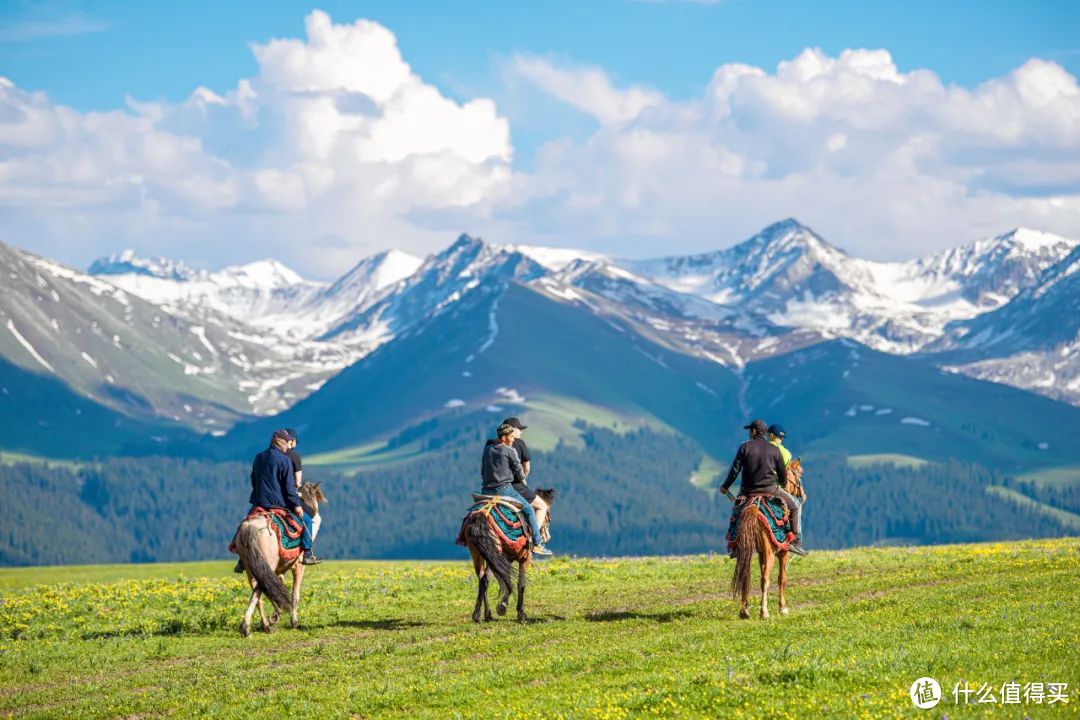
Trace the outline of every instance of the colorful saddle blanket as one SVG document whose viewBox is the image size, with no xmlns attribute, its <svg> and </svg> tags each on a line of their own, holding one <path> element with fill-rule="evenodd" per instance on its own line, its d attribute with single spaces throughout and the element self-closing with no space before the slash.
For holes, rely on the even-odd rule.
<svg viewBox="0 0 1080 720">
<path fill-rule="evenodd" d="M 266 515 L 270 516 L 271 526 L 278 538 L 281 556 L 284 561 L 292 560 L 302 553 L 304 525 L 286 510 L 275 508 L 266 509 L 256 506 L 242 522 Z M 236 554 L 235 539 L 229 546 L 229 551 Z"/>
<path fill-rule="evenodd" d="M 486 520 L 500 538 L 503 543 L 511 548 L 514 553 L 523 550 L 529 539 L 527 522 L 522 513 L 495 499 L 488 499 L 471 505 L 463 520 L 456 542 L 460 546 L 466 546 L 465 531 L 471 517 L 480 516 Z"/>
<path fill-rule="evenodd" d="M 790 543 L 795 537 L 791 530 L 787 510 L 782 500 L 774 496 L 752 495 L 748 497 L 740 496 L 734 503 L 726 537 L 729 550 L 737 547 L 737 538 L 739 518 L 749 502 L 755 504 L 760 512 L 757 516 L 769 531 L 769 537 L 776 550 L 787 550 Z"/>
</svg>

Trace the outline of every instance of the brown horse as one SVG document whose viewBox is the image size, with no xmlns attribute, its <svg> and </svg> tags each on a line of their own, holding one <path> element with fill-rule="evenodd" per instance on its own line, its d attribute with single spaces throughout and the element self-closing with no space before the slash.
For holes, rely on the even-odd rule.
<svg viewBox="0 0 1080 720">
<path fill-rule="evenodd" d="M 235 544 L 252 590 L 249 604 L 240 627 L 241 634 L 246 637 L 251 635 L 250 626 L 254 611 L 258 607 L 263 631 L 269 633 L 283 611 L 290 613 L 291 627 L 299 627 L 298 612 L 301 586 L 305 567 L 300 561 L 301 555 L 287 561 L 281 557 L 279 540 L 271 525 L 273 521 L 267 514 L 242 522 L 236 534 Z M 326 499 L 321 490 L 321 483 L 305 483 L 297 490 L 306 512 L 316 518 L 320 501 L 325 503 Z M 277 607 L 272 616 L 268 619 L 262 601 L 263 594 Z M 287 591 L 283 579 L 284 574 L 291 570 L 293 574 L 291 597 Z"/>
<path fill-rule="evenodd" d="M 758 552 L 761 577 L 761 601 L 760 618 L 768 618 L 768 590 L 775 557 L 779 559 L 779 573 L 778 580 L 780 613 L 786 615 L 789 611 L 786 598 L 788 551 L 784 550 L 774 552 L 769 530 L 765 526 L 764 517 L 755 505 L 748 503 L 739 516 L 736 555 L 737 562 L 731 585 L 732 594 L 740 603 L 739 616 L 744 619 L 749 618 L 748 605 L 752 574 L 751 561 L 754 550 Z M 801 459 L 797 458 L 789 464 L 786 490 L 804 503 L 806 496 L 802 481 Z"/>
<path fill-rule="evenodd" d="M 503 542 L 501 538 L 492 528 L 487 518 L 475 513 L 467 518 L 463 532 L 478 580 L 478 594 L 472 618 L 474 622 L 480 623 L 483 608 L 483 621 L 491 621 L 493 617 L 488 606 L 487 592 L 492 574 L 498 582 L 501 592 L 496 612 L 500 616 L 505 614 L 509 598 L 513 590 L 512 563 L 517 562 L 519 566 L 517 589 L 517 620 L 523 624 L 527 619 L 524 607 L 524 592 L 526 584 L 526 574 L 532 559 L 531 545 L 526 543 L 520 551 L 514 551 Z M 551 507 L 556 494 L 554 489 L 537 489 L 535 493 Z M 550 538 L 550 511 L 540 527 L 542 540 L 546 543 Z M 524 516 L 520 518 L 526 525 L 525 532 L 529 532 Z"/>
</svg>

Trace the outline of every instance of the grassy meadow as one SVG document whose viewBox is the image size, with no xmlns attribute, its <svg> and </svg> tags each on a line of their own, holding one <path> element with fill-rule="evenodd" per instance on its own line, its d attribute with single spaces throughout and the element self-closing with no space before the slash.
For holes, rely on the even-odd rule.
<svg viewBox="0 0 1080 720">
<path fill-rule="evenodd" d="M 1080 589 L 1080 539 L 1013 543 L 820 552 L 792 561 L 789 616 L 779 616 L 773 595 L 771 619 L 740 621 L 727 589 L 734 562 L 722 557 L 551 560 L 536 567 L 526 593 L 530 622 L 522 627 L 508 616 L 479 626 L 469 620 L 476 589 L 467 562 L 332 562 L 308 572 L 298 632 L 284 627 L 245 640 L 237 633 L 246 595 L 229 562 L 0 569 L 0 717 L 357 717 L 561 717 L 574 718 L 689 717 L 753 718 L 956 717 L 1080 717 L 1080 655 L 1076 619 Z M 1070 703 L 955 706 L 951 689 L 959 681 L 998 686 L 1008 681 L 1069 683 Z M 934 711 L 917 710 L 907 695 L 912 682 L 923 675 L 939 679 L 946 696 Z"/>
</svg>

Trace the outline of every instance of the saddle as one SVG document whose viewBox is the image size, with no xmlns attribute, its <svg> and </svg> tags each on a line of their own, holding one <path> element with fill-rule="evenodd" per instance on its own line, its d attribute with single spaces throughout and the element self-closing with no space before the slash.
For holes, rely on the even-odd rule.
<svg viewBox="0 0 1080 720">
<path fill-rule="evenodd" d="M 519 510 L 523 507 L 521 503 L 511 498 L 503 496 L 473 493 L 472 496 L 474 503 L 483 503 L 491 501 L 505 505 L 514 510 Z"/>
<path fill-rule="evenodd" d="M 787 508 L 781 499 L 771 495 L 753 494 L 749 496 L 739 496 L 734 503 L 726 537 L 728 550 L 734 550 L 737 546 L 739 521 L 742 513 L 748 505 L 753 504 L 759 511 L 757 517 L 764 525 L 768 531 L 767 535 L 776 551 L 786 551 L 795 537 L 791 529 Z"/>
<path fill-rule="evenodd" d="M 515 553 L 521 552 L 530 540 L 530 530 L 521 510 L 523 506 L 520 502 L 500 496 L 473 494 L 474 503 L 468 510 L 463 519 L 456 541 L 457 545 L 466 546 L 466 528 L 470 522 L 475 519 L 486 521 L 504 545 L 509 547 Z"/>
<path fill-rule="evenodd" d="M 298 557 L 302 552 L 302 535 L 305 529 L 302 523 L 287 511 L 279 508 L 267 508 L 255 507 L 241 523 L 264 516 L 270 516 L 270 526 L 277 536 L 279 543 L 279 550 L 282 560 L 288 561 Z M 234 540 L 228 548 L 231 553 L 238 554 Z"/>
</svg>

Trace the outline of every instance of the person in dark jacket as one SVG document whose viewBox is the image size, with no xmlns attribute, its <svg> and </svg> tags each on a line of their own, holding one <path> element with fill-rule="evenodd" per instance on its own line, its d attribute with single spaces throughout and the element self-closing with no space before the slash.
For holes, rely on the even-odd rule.
<svg viewBox="0 0 1080 720">
<path fill-rule="evenodd" d="M 504 424 L 497 429 L 498 440 L 487 444 L 484 449 L 481 463 L 482 493 L 486 495 L 498 495 L 514 500 L 521 504 L 523 513 L 530 527 L 534 546 L 533 553 L 537 555 L 551 555 L 550 551 L 543 546 L 540 529 L 534 509 L 513 487 L 514 482 L 524 482 L 525 475 L 517 452 L 513 447 L 514 427 Z"/>
<path fill-rule="evenodd" d="M 791 517 L 793 531 L 796 537 L 788 549 L 799 555 L 806 555 L 807 551 L 802 547 L 801 524 L 801 502 L 786 490 L 787 470 L 779 448 L 766 440 L 767 426 L 763 420 L 758 419 L 743 428 L 748 430 L 750 439 L 740 445 L 727 477 L 720 490 L 734 501 L 729 489 L 741 472 L 742 478 L 739 494 L 745 496 L 753 494 L 765 494 L 779 497 L 785 504 Z"/>
<path fill-rule="evenodd" d="M 290 449 L 291 437 L 287 430 L 277 430 L 272 436 L 270 446 L 256 456 L 253 462 L 251 474 L 252 489 L 250 497 L 251 506 L 269 509 L 276 508 L 290 510 L 306 529 L 302 537 L 304 556 L 302 560 L 303 564 L 316 564 L 320 562 L 311 551 L 311 521 L 303 512 L 296 485 L 296 478 L 293 461 L 287 454 Z"/>
</svg>

